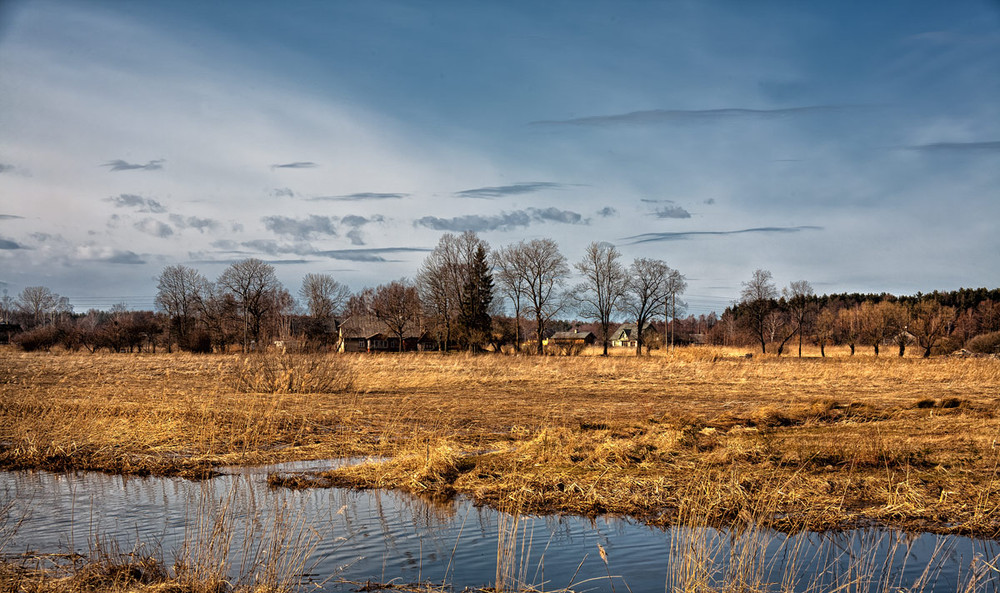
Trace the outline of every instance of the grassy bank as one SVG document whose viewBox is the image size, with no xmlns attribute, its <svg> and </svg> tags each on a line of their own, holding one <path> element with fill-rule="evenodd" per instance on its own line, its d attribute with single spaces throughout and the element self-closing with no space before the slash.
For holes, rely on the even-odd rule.
<svg viewBox="0 0 1000 593">
<path fill-rule="evenodd" d="M 1000 362 L 990 359 L 931 359 L 837 355 L 825 358 L 743 357 L 743 351 L 703 347 L 644 357 L 515 357 L 424 354 L 265 358 L 181 355 L 33 354 L 0 351 L 0 465 L 6 468 L 92 469 L 100 471 L 207 476 L 219 465 L 352 456 L 380 456 L 388 459 L 309 476 L 272 476 L 273 484 L 291 486 L 339 485 L 397 488 L 432 497 L 464 493 L 487 505 L 504 506 L 514 495 L 520 510 L 628 514 L 659 525 L 677 522 L 691 499 L 705 501 L 700 521 L 724 522 L 766 511 L 770 522 L 784 528 L 830 528 L 877 523 L 915 529 L 1000 536 L 1000 419 Z"/>
</svg>

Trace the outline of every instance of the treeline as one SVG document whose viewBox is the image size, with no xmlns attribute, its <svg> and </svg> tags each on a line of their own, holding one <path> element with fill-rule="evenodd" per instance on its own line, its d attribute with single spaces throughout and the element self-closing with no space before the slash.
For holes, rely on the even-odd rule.
<svg viewBox="0 0 1000 593">
<path fill-rule="evenodd" d="M 472 232 L 444 235 L 411 279 L 405 278 L 354 292 L 328 274 L 306 274 L 295 296 L 278 281 L 273 266 L 254 258 L 234 262 L 216 280 L 209 280 L 196 269 L 178 264 L 164 268 L 157 281 L 156 312 L 135 312 L 118 305 L 110 311 L 75 315 L 67 300 L 42 287 L 29 287 L 4 309 L 5 328 L 18 330 L 12 340 L 26 349 L 45 349 L 57 344 L 76 349 L 127 351 L 177 348 L 197 352 L 258 349 L 275 341 L 292 342 L 314 349 L 336 348 L 346 326 L 376 327 L 403 350 L 411 336 L 419 336 L 420 344 L 443 350 L 500 351 L 506 348 L 542 352 L 544 339 L 571 324 L 563 320 L 580 316 L 593 324 L 606 349 L 613 319 L 629 318 L 645 328 L 658 318 L 675 320 L 685 307 L 679 297 L 687 287 L 683 275 L 660 260 L 640 258 L 625 266 L 617 249 L 606 243 L 591 243 L 584 258 L 571 266 L 554 241 L 547 239 L 523 241 L 494 249 Z M 569 285 L 574 267 L 586 279 L 578 285 Z M 648 336 L 641 336 L 637 350 L 651 346 Z"/>
<path fill-rule="evenodd" d="M 817 344 L 825 357 L 827 346 L 872 347 L 876 354 L 891 344 L 902 355 L 910 345 L 921 348 L 923 356 L 965 348 L 980 352 L 997 352 L 1000 347 L 1000 289 L 967 289 L 899 297 L 887 294 L 816 295 L 807 281 L 795 281 L 779 291 L 769 271 L 757 270 L 743 286 L 739 300 L 720 316 L 684 317 L 686 277 L 660 259 L 638 258 L 627 264 L 613 245 L 594 242 L 572 266 L 550 238 L 522 241 L 494 249 L 474 233 L 444 234 L 411 279 L 404 278 L 355 292 L 328 274 L 307 274 L 294 295 L 280 283 L 272 265 L 254 258 L 234 262 L 212 281 L 186 265 L 164 267 L 157 282 L 156 311 L 130 311 L 122 304 L 108 310 L 74 314 L 68 300 L 43 287 L 26 287 L 16 298 L 0 301 L 0 335 L 28 350 L 47 349 L 58 344 L 70 349 L 140 351 L 160 349 L 199 352 L 260 349 L 277 341 L 307 349 L 336 349 L 350 331 L 378 332 L 399 349 L 416 347 L 445 350 L 544 352 L 543 342 L 557 331 L 591 329 L 606 354 L 612 334 L 621 321 L 633 323 L 635 352 L 670 343 L 710 343 L 734 346 L 757 345 L 762 352 L 784 353 L 789 345 Z M 574 268 L 581 282 L 570 286 Z"/>
<path fill-rule="evenodd" d="M 823 356 L 827 345 L 848 346 L 852 356 L 858 347 L 871 347 L 876 356 L 886 347 L 894 347 L 902 357 L 910 346 L 918 347 L 925 358 L 934 354 L 949 353 L 965 348 L 974 353 L 1000 354 L 1000 289 L 971 289 L 904 296 L 850 293 L 816 296 L 808 282 L 798 281 L 779 291 L 769 271 L 757 269 L 749 282 L 744 282 L 739 302 L 726 310 L 709 337 L 715 343 L 736 345 L 757 344 L 764 353 L 770 348 L 780 356 L 791 340 L 796 339 L 800 355 L 803 342 L 818 345 Z"/>
</svg>

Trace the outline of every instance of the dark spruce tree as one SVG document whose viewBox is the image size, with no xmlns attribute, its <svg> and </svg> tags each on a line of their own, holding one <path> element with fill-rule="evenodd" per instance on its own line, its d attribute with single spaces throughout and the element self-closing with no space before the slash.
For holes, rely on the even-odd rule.
<svg viewBox="0 0 1000 593">
<path fill-rule="evenodd" d="M 492 322 L 489 313 L 493 298 L 493 277 L 485 247 L 481 244 L 477 247 L 468 272 L 464 289 L 459 320 L 465 334 L 468 348 L 473 351 L 481 351 L 484 345 L 490 341 Z"/>
</svg>

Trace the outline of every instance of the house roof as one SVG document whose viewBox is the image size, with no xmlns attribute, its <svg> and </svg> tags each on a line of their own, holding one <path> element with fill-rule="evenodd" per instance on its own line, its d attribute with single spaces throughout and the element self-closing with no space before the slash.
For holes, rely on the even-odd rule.
<svg viewBox="0 0 1000 593">
<path fill-rule="evenodd" d="M 370 339 L 380 335 L 384 335 L 390 337 L 394 337 L 397 335 L 387 327 L 385 323 L 370 315 L 356 315 L 347 319 L 340 324 L 340 333 L 343 338 L 359 338 Z M 411 324 L 406 327 L 403 335 L 404 339 L 413 338 L 420 338 L 423 334 L 418 324 Z"/>
<path fill-rule="evenodd" d="M 633 339 L 635 336 L 637 324 L 633 322 L 628 322 L 620 325 L 612 335 L 611 339 L 614 340 Z M 647 322 L 644 327 L 644 331 L 649 331 L 652 327 L 651 323 Z"/>
<path fill-rule="evenodd" d="M 551 340 L 585 340 L 588 336 L 595 337 L 593 333 L 589 331 L 582 332 L 574 331 L 566 331 L 562 332 L 557 332 L 552 335 Z"/>
</svg>

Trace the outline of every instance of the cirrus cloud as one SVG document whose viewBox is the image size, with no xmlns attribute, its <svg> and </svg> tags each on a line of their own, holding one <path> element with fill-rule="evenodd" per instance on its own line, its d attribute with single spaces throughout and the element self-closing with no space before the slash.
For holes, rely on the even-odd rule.
<svg viewBox="0 0 1000 593">
<path fill-rule="evenodd" d="M 109 171 L 113 172 L 117 171 L 136 170 L 159 170 L 163 168 L 162 165 L 165 161 L 164 159 L 151 160 L 145 164 L 130 163 L 121 159 L 116 159 L 102 164 L 103 167 L 109 167 Z"/>
<path fill-rule="evenodd" d="M 520 227 L 526 227 L 535 222 L 554 222 L 566 224 L 589 224 L 589 220 L 583 218 L 581 214 L 571 211 L 551 207 L 546 209 L 530 208 L 501 213 L 494 215 L 467 215 L 450 218 L 442 218 L 431 216 L 425 216 L 413 222 L 414 226 L 421 226 L 435 230 L 455 232 L 471 231 L 476 232 L 505 231 Z"/>
</svg>

